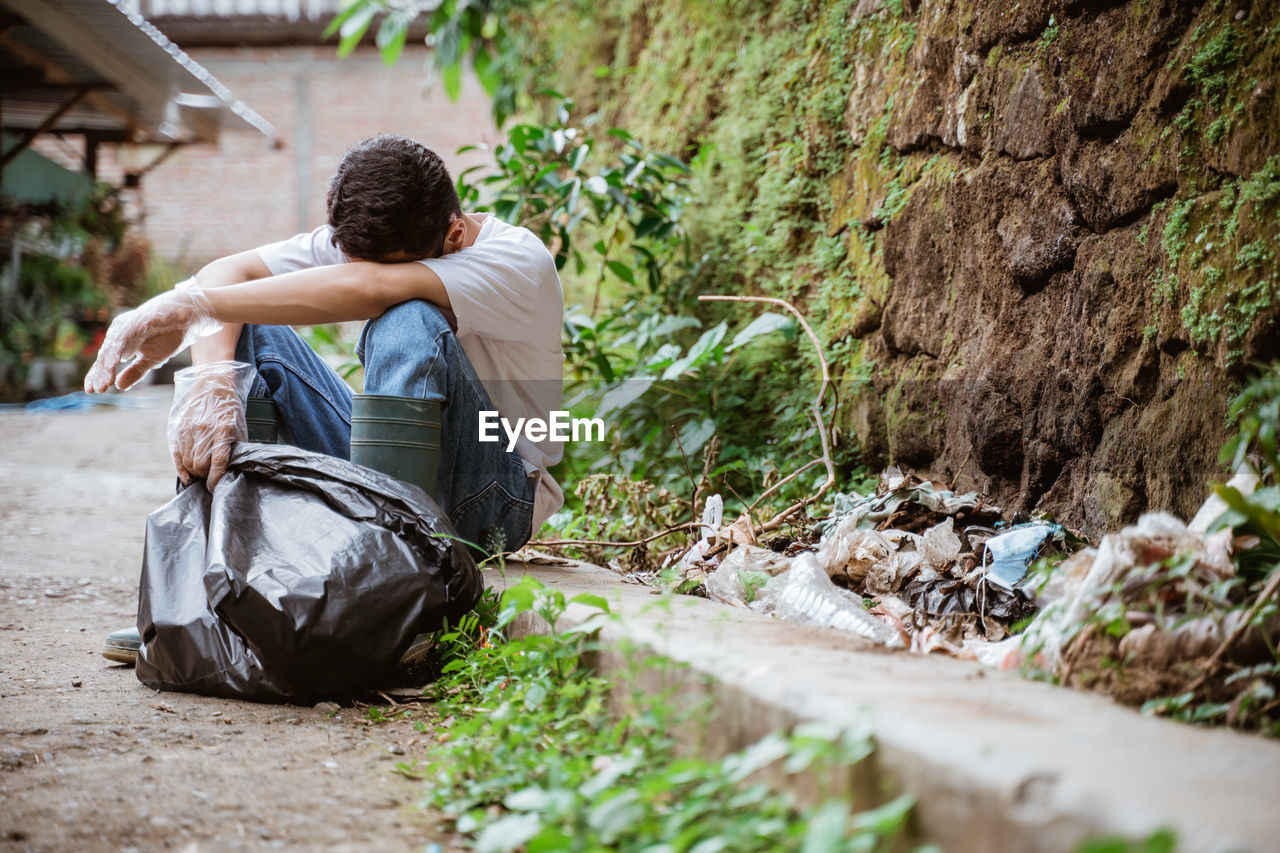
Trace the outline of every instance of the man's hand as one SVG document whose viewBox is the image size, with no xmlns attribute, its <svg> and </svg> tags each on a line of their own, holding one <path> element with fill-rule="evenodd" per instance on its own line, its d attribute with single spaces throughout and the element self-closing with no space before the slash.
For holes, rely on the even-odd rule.
<svg viewBox="0 0 1280 853">
<path fill-rule="evenodd" d="M 121 315 L 111 325 L 94 364 L 85 378 L 85 392 L 102 393 L 114 384 L 121 390 L 128 389 L 152 369 L 162 364 L 203 335 L 216 331 L 220 325 L 213 317 L 213 310 L 208 300 L 194 281 L 189 279 L 171 291 L 152 298 L 137 308 Z"/>
<path fill-rule="evenodd" d="M 167 430 L 170 449 L 178 475 L 184 484 L 189 484 L 193 478 L 204 479 L 211 492 L 225 472 L 233 444 L 247 438 L 245 403 L 255 375 L 252 365 L 231 361 L 219 361 L 179 371 L 175 376 L 175 395 Z"/>
</svg>

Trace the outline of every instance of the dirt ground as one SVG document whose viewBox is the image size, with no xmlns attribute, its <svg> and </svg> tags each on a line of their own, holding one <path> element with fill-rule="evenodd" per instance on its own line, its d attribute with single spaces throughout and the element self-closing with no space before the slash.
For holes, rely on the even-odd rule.
<svg viewBox="0 0 1280 853">
<path fill-rule="evenodd" d="M 436 829 L 431 815 L 416 808 L 424 784 L 395 774 L 394 766 L 424 749 L 426 737 L 404 720 L 369 726 L 359 708 L 273 706 L 154 691 L 137 682 L 133 669 L 112 664 L 99 654 L 106 633 L 134 624 L 145 515 L 172 497 L 174 480 L 162 437 L 170 389 L 152 387 L 123 398 L 137 406 L 35 415 L 13 410 L 0 412 L 0 694 L 0 851 L 182 850 L 279 849 L 339 851 L 458 849 Z"/>
</svg>

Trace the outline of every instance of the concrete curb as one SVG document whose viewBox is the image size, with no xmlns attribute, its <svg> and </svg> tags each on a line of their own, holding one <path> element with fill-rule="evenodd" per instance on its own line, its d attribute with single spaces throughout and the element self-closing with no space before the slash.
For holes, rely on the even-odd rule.
<svg viewBox="0 0 1280 853">
<path fill-rule="evenodd" d="M 656 596 L 650 588 L 620 583 L 616 573 L 592 565 L 552 566 L 512 563 L 506 569 L 511 581 L 527 573 L 570 597 L 584 591 L 604 596 L 621 618 L 601 631 L 605 649 L 598 662 L 606 675 L 628 665 L 619 648 L 628 644 L 688 665 L 683 677 L 692 690 L 709 690 L 716 713 L 705 722 L 699 748 L 735 750 L 778 728 L 806 720 L 848 722 L 865 713 L 878 746 L 874 759 L 857 765 L 852 783 L 856 791 L 906 790 L 918 795 L 917 824 L 923 835 L 949 851 L 1070 851 L 1083 839 L 1110 834 L 1139 839 L 1164 826 L 1177 831 L 1182 851 L 1264 851 L 1280 849 L 1280 814 L 1273 805 L 1280 776 L 1280 742 L 1149 718 L 1097 696 L 1038 683 L 950 658 L 887 652 L 843 632 L 799 626 L 689 596 Z M 571 608 L 564 619 L 575 625 L 588 615 L 585 608 Z"/>
</svg>

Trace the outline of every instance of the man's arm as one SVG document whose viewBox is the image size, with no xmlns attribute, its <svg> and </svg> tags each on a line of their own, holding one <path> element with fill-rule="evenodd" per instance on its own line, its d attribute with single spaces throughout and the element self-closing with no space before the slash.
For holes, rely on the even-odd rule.
<svg viewBox="0 0 1280 853">
<path fill-rule="evenodd" d="M 198 285 L 207 291 L 270 277 L 271 273 L 256 249 L 217 259 L 203 267 L 195 276 Z M 216 332 L 198 339 L 191 347 L 193 363 L 197 365 L 233 359 L 241 329 L 241 324 L 223 322 L 223 328 Z"/>
<path fill-rule="evenodd" d="M 103 392 L 113 383 L 124 389 L 189 345 L 200 345 L 194 355 L 197 364 L 232 359 L 242 323 L 307 324 L 378 318 L 388 307 L 413 299 L 424 299 L 448 310 L 451 302 L 439 276 L 425 265 L 411 262 L 392 264 L 357 262 L 307 269 L 278 276 L 243 280 L 267 270 L 261 259 L 240 254 L 210 265 L 207 286 L 199 277 L 187 285 L 157 296 L 113 321 L 99 354 L 85 381 L 86 392 Z M 221 322 L 223 329 L 207 335 L 211 340 L 200 342 L 201 330 Z"/>
<path fill-rule="evenodd" d="M 238 337 L 238 325 L 247 323 L 301 325 L 371 319 L 378 317 L 392 306 L 414 299 L 426 300 L 446 309 L 450 307 L 449 297 L 439 276 L 427 266 L 419 263 L 380 263 L 356 261 L 347 263 L 314 268 L 222 286 L 206 287 L 203 270 L 197 279 L 213 310 L 213 317 L 225 325 L 235 324 Z"/>
</svg>

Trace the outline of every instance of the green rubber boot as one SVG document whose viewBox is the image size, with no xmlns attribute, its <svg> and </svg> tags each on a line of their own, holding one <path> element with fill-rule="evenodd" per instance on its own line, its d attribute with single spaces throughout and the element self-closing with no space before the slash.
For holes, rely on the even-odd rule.
<svg viewBox="0 0 1280 853">
<path fill-rule="evenodd" d="M 420 487 L 429 496 L 434 498 L 441 442 L 441 416 L 439 403 L 408 397 L 356 394 L 352 400 L 351 461 Z"/>
<path fill-rule="evenodd" d="M 276 405 L 272 399 L 265 397 L 249 397 L 246 404 L 247 439 L 252 442 L 273 444 L 279 442 L 279 429 Z"/>
</svg>

